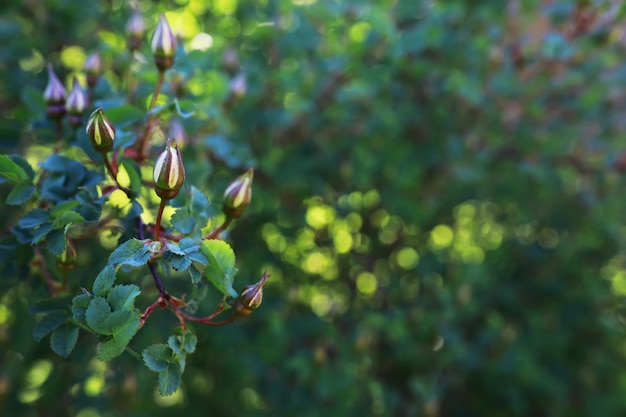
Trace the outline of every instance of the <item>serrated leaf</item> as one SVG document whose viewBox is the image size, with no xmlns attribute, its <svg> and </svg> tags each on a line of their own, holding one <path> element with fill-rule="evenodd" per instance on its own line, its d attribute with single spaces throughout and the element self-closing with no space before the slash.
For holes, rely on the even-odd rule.
<svg viewBox="0 0 626 417">
<path fill-rule="evenodd" d="M 36 244 L 48 234 L 52 228 L 52 223 L 44 223 L 44 224 L 38 227 L 33 229 L 32 232 L 31 244 Z"/>
<path fill-rule="evenodd" d="M 178 208 L 171 218 L 171 223 L 174 228 L 179 232 L 183 234 L 187 234 L 191 233 L 195 226 L 196 222 L 194 218 L 190 216 L 187 208 Z"/>
<path fill-rule="evenodd" d="M 19 205 L 23 204 L 29 200 L 35 192 L 35 188 L 32 184 L 31 179 L 20 181 L 15 187 L 14 187 L 8 195 L 6 199 L 6 203 L 10 205 Z"/>
<path fill-rule="evenodd" d="M 197 188 L 191 185 L 191 191 L 190 212 L 196 219 L 197 222 L 199 222 L 201 227 L 204 227 L 208 221 L 209 217 L 208 211 L 209 207 L 209 201 L 205 194 Z"/>
<path fill-rule="evenodd" d="M 201 250 L 208 260 L 208 265 L 204 271 L 204 275 L 219 291 L 228 296 L 237 297 L 238 293 L 233 289 L 234 276 L 236 272 L 235 263 L 235 255 L 232 249 L 226 242 L 219 240 L 206 240 L 202 242 Z"/>
<path fill-rule="evenodd" d="M 0 176 L 14 182 L 20 182 L 29 179 L 27 174 L 23 168 L 12 160 L 9 156 L 5 155 L 0 155 Z"/>
<path fill-rule="evenodd" d="M 184 351 L 188 353 L 192 353 L 195 351 L 197 342 L 197 336 L 187 329 L 183 334 L 182 337 L 181 346 L 184 350 Z"/>
<path fill-rule="evenodd" d="M 64 230 L 58 229 L 50 232 L 47 236 L 47 246 L 50 252 L 55 255 L 60 255 L 66 248 L 66 241 L 65 234 Z"/>
<path fill-rule="evenodd" d="M 182 370 L 179 364 L 169 363 L 167 367 L 163 370 L 159 372 L 159 392 L 161 396 L 168 396 L 172 394 L 177 390 L 180 385 L 181 381 Z"/>
<path fill-rule="evenodd" d="M 139 267 L 145 265 L 150 258 L 149 248 L 143 243 L 145 242 L 135 239 L 130 239 L 118 247 L 109 257 L 108 263 L 115 266 L 126 265 L 133 267 Z"/>
<path fill-rule="evenodd" d="M 51 335 L 50 342 L 51 347 L 54 352 L 63 357 L 67 357 L 73 350 L 78 339 L 79 329 L 67 322 L 66 324 L 56 329 Z"/>
<path fill-rule="evenodd" d="M 98 275 L 95 280 L 92 289 L 93 293 L 96 295 L 106 296 L 111 289 L 116 278 L 116 271 L 114 267 L 108 264 Z"/>
<path fill-rule="evenodd" d="M 163 344 L 156 344 L 147 347 L 143 352 L 142 355 L 144 362 L 149 369 L 155 372 L 160 372 L 167 368 L 168 365 L 172 359 L 172 351 L 167 345 Z"/>
<path fill-rule="evenodd" d="M 34 339 L 38 342 L 44 337 L 67 321 L 69 318 L 67 312 L 61 311 L 55 311 L 43 317 L 35 326 L 33 331 L 33 335 Z"/>
<path fill-rule="evenodd" d="M 41 225 L 45 223 L 49 220 L 50 216 L 49 212 L 42 209 L 36 209 L 29 212 L 26 216 L 22 217 L 18 223 L 18 226 L 25 229 L 33 228 Z"/>
<path fill-rule="evenodd" d="M 9 157 L 12 161 L 23 169 L 30 180 L 32 182 L 35 176 L 35 173 L 33 169 L 26 159 L 21 156 L 22 155 L 18 155 L 12 154 L 14 155 L 9 155 Z"/>
<path fill-rule="evenodd" d="M 73 200 L 68 200 L 70 201 L 65 201 L 57 204 L 50 212 L 50 215 L 55 218 L 59 217 L 64 213 L 73 209 L 81 205 L 79 201 Z"/>
<path fill-rule="evenodd" d="M 120 356 L 124 351 L 127 345 L 120 343 L 114 339 L 109 340 L 98 345 L 97 355 L 98 359 L 105 361 Z"/>
<path fill-rule="evenodd" d="M 141 293 L 139 287 L 133 284 L 128 285 L 120 285 L 114 286 L 108 294 L 107 299 L 113 308 L 114 311 L 128 310 L 132 310 L 134 306 L 134 301 L 137 296 Z"/>
<path fill-rule="evenodd" d="M 172 350 L 172 351 L 178 355 L 183 355 L 183 353 L 179 344 L 178 338 L 176 336 L 172 335 L 168 338 L 167 344 Z"/>
<path fill-rule="evenodd" d="M 55 311 L 66 311 L 69 303 L 72 301 L 72 297 L 61 297 L 59 298 L 44 299 L 36 301 L 29 307 L 28 312 L 32 314 L 41 313 L 49 313 Z"/>
<path fill-rule="evenodd" d="M 181 256 L 174 254 L 171 252 L 165 252 L 165 258 L 166 262 L 170 265 L 170 267 L 177 271 L 183 271 L 190 267 L 192 263 L 190 259 L 185 256 Z"/>
<path fill-rule="evenodd" d="M 107 320 L 107 326 L 112 332 L 112 336 L 117 342 L 126 346 L 133 337 L 138 331 L 140 322 L 139 315 L 129 310 L 124 310 L 120 311 L 116 311 L 111 314 Z"/>
<path fill-rule="evenodd" d="M 201 247 L 198 246 L 194 247 L 195 250 L 190 249 L 188 252 L 186 252 L 187 255 L 191 261 L 196 262 L 202 265 L 202 266 L 206 266 L 208 265 L 208 261 L 206 257 L 200 252 L 200 248 Z"/>
<path fill-rule="evenodd" d="M 72 301 L 72 309 L 73 319 L 81 323 L 86 323 L 86 319 L 85 317 L 86 311 L 93 297 L 85 294 L 81 294 L 74 297 Z"/>
<path fill-rule="evenodd" d="M 168 242 L 167 244 L 166 242 L 166 248 L 171 252 L 177 255 L 185 256 L 183 255 L 187 254 L 182 250 L 180 249 L 178 244 L 172 242 Z"/>
<path fill-rule="evenodd" d="M 65 226 L 69 224 L 80 224 L 85 223 L 85 219 L 82 215 L 77 212 L 73 211 L 67 211 L 62 213 L 60 217 L 56 218 L 53 224 L 53 228 L 57 228 Z"/>
<path fill-rule="evenodd" d="M 107 319 L 112 313 L 109 303 L 101 296 L 95 296 L 91 301 L 85 313 L 86 322 L 94 331 L 100 334 L 108 335 L 112 334 L 110 330 L 107 326 Z"/>
<path fill-rule="evenodd" d="M 194 265 L 187 269 L 189 273 L 193 284 L 197 284 L 200 283 L 203 275 L 202 271 L 201 271 Z"/>
</svg>

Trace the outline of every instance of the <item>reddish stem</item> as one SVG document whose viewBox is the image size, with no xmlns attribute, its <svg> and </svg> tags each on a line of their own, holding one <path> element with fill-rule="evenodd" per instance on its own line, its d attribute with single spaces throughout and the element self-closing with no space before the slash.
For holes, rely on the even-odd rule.
<svg viewBox="0 0 626 417">
<path fill-rule="evenodd" d="M 159 241 L 160 236 L 161 222 L 163 213 L 166 203 L 167 200 L 163 199 L 161 199 L 160 205 L 158 210 L 157 219 L 156 217 L 155 231 L 154 235 L 156 241 Z"/>
<path fill-rule="evenodd" d="M 227 217 L 221 225 L 216 228 L 204 237 L 204 239 L 208 240 L 217 239 L 222 232 L 225 231 L 232 221 L 232 217 Z"/>
</svg>

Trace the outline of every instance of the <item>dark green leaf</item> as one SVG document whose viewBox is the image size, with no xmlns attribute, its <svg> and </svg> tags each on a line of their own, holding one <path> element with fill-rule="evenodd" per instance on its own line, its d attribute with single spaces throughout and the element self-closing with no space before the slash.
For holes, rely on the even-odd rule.
<svg viewBox="0 0 626 417">
<path fill-rule="evenodd" d="M 23 168 L 12 160 L 9 156 L 5 155 L 0 155 L 0 176 L 14 182 L 19 182 L 30 179 Z"/>
<path fill-rule="evenodd" d="M 147 245 L 142 241 L 135 239 L 130 239 L 118 247 L 109 257 L 109 264 L 116 266 L 123 265 L 127 265 L 133 267 L 139 267 L 145 265 L 150 258 L 150 254 Z"/>
<path fill-rule="evenodd" d="M 18 226 L 25 229 L 29 228 L 33 228 L 41 225 L 48 221 L 50 217 L 49 212 L 42 209 L 34 209 L 25 216 L 18 222 Z"/>
<path fill-rule="evenodd" d="M 182 350 L 181 349 L 177 336 L 171 335 L 168 339 L 167 344 L 172 350 L 172 351 L 178 355 L 182 355 L 184 354 Z"/>
<path fill-rule="evenodd" d="M 108 300 L 115 311 L 126 310 L 132 310 L 134 305 L 134 299 L 141 293 L 138 286 L 132 284 L 128 285 L 118 285 L 112 288 L 107 297 Z"/>
<path fill-rule="evenodd" d="M 129 105 L 122 105 L 120 106 L 106 109 L 106 115 L 110 122 L 114 124 L 118 129 L 123 126 L 131 123 L 138 122 L 143 120 L 145 116 L 145 112 L 139 108 Z"/>
<path fill-rule="evenodd" d="M 18 165 L 23 168 L 31 182 L 34 178 L 35 177 L 35 173 L 33 169 L 26 159 L 19 155 L 9 155 L 9 157 L 12 161 Z"/>
<path fill-rule="evenodd" d="M 171 220 L 172 226 L 179 232 L 183 234 L 187 234 L 191 233 L 194 228 L 196 223 L 195 219 L 191 216 L 186 208 L 180 208 L 172 215 Z"/>
<path fill-rule="evenodd" d="M 67 312 L 63 311 L 54 311 L 49 314 L 43 317 L 35 326 L 33 332 L 33 336 L 38 343 L 42 338 L 57 328 L 69 319 Z"/>
<path fill-rule="evenodd" d="M 95 332 L 106 335 L 110 335 L 111 332 L 107 325 L 108 318 L 112 313 L 109 303 L 101 296 L 95 296 L 91 301 L 85 313 L 86 322 Z"/>
<path fill-rule="evenodd" d="M 52 334 L 50 340 L 51 347 L 54 352 L 63 357 L 67 357 L 73 350 L 78 339 L 79 329 L 70 323 L 66 323 L 66 324 L 56 329 Z"/>
<path fill-rule="evenodd" d="M 127 345 L 128 343 L 136 333 L 138 331 L 140 322 L 139 315 L 129 310 L 123 310 L 121 311 L 116 311 L 111 314 L 107 320 L 107 327 L 111 330 L 113 338 L 120 344 Z"/>
<path fill-rule="evenodd" d="M 31 244 L 37 244 L 40 240 L 44 238 L 51 229 L 52 231 L 52 223 L 46 223 L 32 230 L 32 235 Z"/>
<path fill-rule="evenodd" d="M 60 229 L 52 230 L 47 236 L 47 246 L 50 252 L 55 255 L 60 255 L 65 250 L 66 246 L 66 239 L 64 230 Z"/>
<path fill-rule="evenodd" d="M 86 319 L 85 317 L 86 311 L 93 297 L 85 294 L 81 294 L 74 297 L 72 301 L 72 307 L 73 319 L 81 323 L 86 323 Z"/>
<path fill-rule="evenodd" d="M 180 385 L 182 372 L 181 367 L 177 364 L 173 363 L 169 363 L 166 368 L 159 372 L 159 391 L 160 395 L 164 396 L 168 396 L 172 394 L 177 390 Z"/>
<path fill-rule="evenodd" d="M 54 311 L 67 311 L 68 305 L 72 299 L 71 297 L 60 297 L 58 298 L 43 299 L 35 302 L 30 306 L 28 312 L 33 314 L 40 313 L 48 313 Z"/>
<path fill-rule="evenodd" d="M 226 242 L 219 240 L 206 240 L 202 242 L 201 250 L 208 260 L 208 266 L 204 271 L 204 275 L 219 291 L 228 296 L 237 297 L 238 293 L 233 289 L 234 276 L 236 272 L 235 263 L 235 255 L 232 249 Z"/>
<path fill-rule="evenodd" d="M 29 200 L 34 194 L 36 189 L 32 184 L 31 180 L 23 180 L 14 187 L 9 194 L 6 199 L 6 203 L 10 205 L 19 205 L 23 204 Z"/>
<path fill-rule="evenodd" d="M 124 351 L 128 343 L 120 343 L 114 339 L 110 339 L 105 342 L 101 343 L 98 347 L 97 354 L 98 359 L 103 360 L 107 360 L 112 359 L 121 355 Z"/>
<path fill-rule="evenodd" d="M 167 345 L 163 344 L 156 344 L 147 347 L 143 352 L 142 356 L 147 367 L 151 370 L 156 372 L 160 372 L 164 370 L 168 365 L 171 361 L 173 357 L 173 352 Z"/>
<path fill-rule="evenodd" d="M 195 351 L 197 342 L 197 336 L 189 330 L 185 330 L 182 335 L 181 347 L 183 348 L 185 352 L 189 353 L 193 353 Z"/>
<path fill-rule="evenodd" d="M 103 270 L 100 271 L 94 282 L 92 289 L 93 293 L 96 295 L 106 296 L 111 289 L 116 278 L 116 271 L 114 267 L 110 265 L 106 265 Z"/>
</svg>

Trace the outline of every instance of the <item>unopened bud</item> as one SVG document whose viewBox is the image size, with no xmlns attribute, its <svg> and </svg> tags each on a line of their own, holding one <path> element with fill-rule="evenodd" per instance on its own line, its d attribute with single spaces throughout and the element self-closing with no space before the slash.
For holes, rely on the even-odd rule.
<svg viewBox="0 0 626 417">
<path fill-rule="evenodd" d="M 263 289 L 269 276 L 267 268 L 264 274 L 260 281 L 253 285 L 246 286 L 233 306 L 235 313 L 240 316 L 248 316 L 261 305 L 263 297 Z"/>
<path fill-rule="evenodd" d="M 59 270 L 63 271 L 68 272 L 75 268 L 77 261 L 77 252 L 71 240 L 66 236 L 66 248 L 61 254 L 56 256 L 57 266 Z"/>
<path fill-rule="evenodd" d="M 102 61 L 100 55 L 97 53 L 93 53 L 88 55 L 84 63 L 83 68 L 86 74 L 87 84 L 92 89 L 97 83 L 100 76 L 102 72 Z"/>
<path fill-rule="evenodd" d="M 155 185 L 155 190 L 158 196 L 165 200 L 168 200 L 176 197 L 185 180 L 185 171 L 181 155 L 174 139 L 168 139 L 165 150 L 160 154 L 156 161 L 153 173 L 153 177 Z"/>
<path fill-rule="evenodd" d="M 250 204 L 252 192 L 253 173 L 254 174 L 252 167 L 247 172 L 236 179 L 228 186 L 224 193 L 223 211 L 229 218 L 236 218 L 240 217 L 246 207 Z"/>
<path fill-rule="evenodd" d="M 177 45 L 176 39 L 164 14 L 160 14 L 159 20 L 152 37 L 151 44 L 151 50 L 153 54 L 155 63 L 160 72 L 165 71 L 173 66 Z"/>
<path fill-rule="evenodd" d="M 52 119 L 61 119 L 65 114 L 65 107 L 66 91 L 63 85 L 58 78 L 50 64 L 49 63 L 48 68 L 49 81 L 44 92 L 44 99 L 47 106 L 47 114 Z"/>
<path fill-rule="evenodd" d="M 140 11 L 135 9 L 133 13 L 128 21 L 126 26 L 127 40 L 127 46 L 130 51 L 136 50 L 140 48 L 144 39 L 145 33 L 145 22 L 143 16 Z"/>
<path fill-rule="evenodd" d="M 77 78 L 74 76 L 72 89 L 67 99 L 65 106 L 68 116 L 68 122 L 72 127 L 77 128 L 82 125 L 82 116 L 87 104 L 88 99 L 86 93 L 81 86 Z"/>
<path fill-rule="evenodd" d="M 169 123 L 169 127 L 168 136 L 175 139 L 179 149 L 183 149 L 185 145 L 188 141 L 188 136 L 181 122 L 178 118 L 172 118 Z"/>
<path fill-rule="evenodd" d="M 98 108 L 90 116 L 87 124 L 86 131 L 88 137 L 95 149 L 99 152 L 107 152 L 112 150 L 116 132 L 114 126 L 106 117 L 102 108 Z"/>
</svg>

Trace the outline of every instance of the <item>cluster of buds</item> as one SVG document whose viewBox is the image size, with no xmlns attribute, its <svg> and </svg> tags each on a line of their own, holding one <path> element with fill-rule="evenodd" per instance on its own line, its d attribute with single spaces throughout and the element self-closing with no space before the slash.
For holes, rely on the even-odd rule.
<svg viewBox="0 0 626 417">
<path fill-rule="evenodd" d="M 111 122 L 106 117 L 102 108 L 98 108 L 90 115 L 86 128 L 87 135 L 90 141 L 96 150 L 101 153 L 105 153 L 112 150 L 115 138 L 116 132 L 115 128 Z"/>
<path fill-rule="evenodd" d="M 49 81 L 43 95 L 47 108 L 47 114 L 49 118 L 58 122 L 67 114 L 69 123 L 74 129 L 82 125 L 82 118 L 84 111 L 87 106 L 88 98 L 78 79 L 74 76 L 72 88 L 68 97 L 66 94 L 66 90 L 54 71 L 51 65 L 48 65 L 48 69 Z"/>
<path fill-rule="evenodd" d="M 185 171 L 181 155 L 175 140 L 170 138 L 167 142 L 165 150 L 159 155 L 154 166 L 153 177 L 155 185 L 155 190 L 158 196 L 164 200 L 169 200 L 177 196 L 185 180 Z"/>
<path fill-rule="evenodd" d="M 224 200 L 222 209 L 226 216 L 232 219 L 242 216 L 243 210 L 251 203 L 253 175 L 255 173 L 251 167 L 247 172 L 240 176 L 227 187 L 224 193 Z"/>
<path fill-rule="evenodd" d="M 154 61 L 159 71 L 163 72 L 172 67 L 174 63 L 174 59 L 177 47 L 177 41 L 172 31 L 165 15 L 161 14 L 157 25 L 151 39 L 151 50 L 153 54 Z"/>
<path fill-rule="evenodd" d="M 239 297 L 235 302 L 232 307 L 235 313 L 239 316 L 245 317 L 250 315 L 253 311 L 261 305 L 263 297 L 263 289 L 269 276 L 267 268 L 261 279 L 256 284 L 247 286 L 244 288 Z"/>
</svg>

